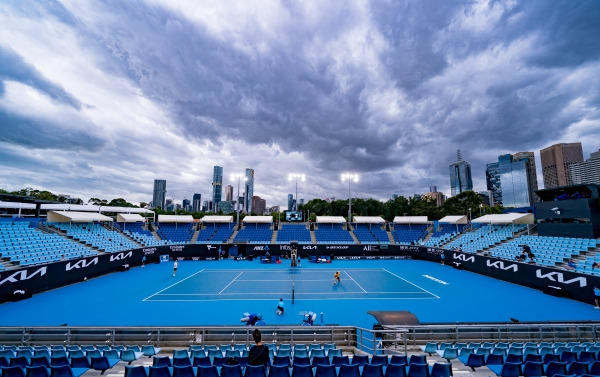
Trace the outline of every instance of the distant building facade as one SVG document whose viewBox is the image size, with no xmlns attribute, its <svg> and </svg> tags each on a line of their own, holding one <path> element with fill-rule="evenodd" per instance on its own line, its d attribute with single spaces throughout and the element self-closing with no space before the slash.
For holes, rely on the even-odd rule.
<svg viewBox="0 0 600 377">
<path fill-rule="evenodd" d="M 534 200 L 530 195 L 531 191 L 530 188 L 532 184 L 529 180 L 530 178 L 528 160 L 526 159 L 514 161 L 512 154 L 506 154 L 498 157 L 500 181 L 502 192 L 502 203 L 504 207 L 515 208 L 533 206 Z"/>
<path fill-rule="evenodd" d="M 258 196 L 253 196 L 252 199 L 252 207 L 255 214 L 261 215 L 265 212 L 266 208 L 266 200 Z"/>
<path fill-rule="evenodd" d="M 229 185 L 228 184 L 225 188 L 225 200 L 228 201 L 233 201 L 233 186 Z"/>
<path fill-rule="evenodd" d="M 193 196 L 192 201 L 192 211 L 195 212 L 201 212 L 202 210 L 201 198 L 201 194 L 197 193 L 196 192 Z"/>
<path fill-rule="evenodd" d="M 158 208 L 165 209 L 166 189 L 166 180 L 155 179 L 154 181 L 153 198 L 152 202 L 154 208 Z"/>
<path fill-rule="evenodd" d="M 446 197 L 442 192 L 432 191 L 424 194 L 423 193 L 423 197 L 430 198 L 434 200 L 435 200 L 437 208 L 443 205 L 446 199 Z M 431 186 L 430 189 L 433 188 L 437 189 L 437 187 L 435 186 Z"/>
<path fill-rule="evenodd" d="M 294 198 L 293 194 L 288 194 L 287 207 L 289 211 L 294 210 Z"/>
<path fill-rule="evenodd" d="M 461 154 L 460 149 L 457 152 L 457 161 L 449 166 L 450 180 L 451 192 L 451 196 L 454 196 L 462 192 L 472 190 L 473 187 L 470 164 L 463 160 Z"/>
<path fill-rule="evenodd" d="M 569 166 L 569 171 L 573 184 L 600 184 L 600 150 L 590 154 L 590 158 L 583 162 L 579 163 L 575 163 Z"/>
<path fill-rule="evenodd" d="M 222 195 L 223 173 L 223 168 L 219 166 L 214 166 L 213 171 L 213 179 L 212 186 L 213 184 L 212 202 L 212 206 L 216 212 L 218 207 L 218 203 L 222 200 Z"/>
<path fill-rule="evenodd" d="M 502 205 L 502 191 L 500 179 L 499 166 L 498 162 L 486 164 L 486 186 L 487 190 L 491 193 L 490 200 L 490 206 Z"/>
<path fill-rule="evenodd" d="M 574 164 L 584 162 L 581 142 L 575 143 L 566 143 L 556 144 L 541 150 L 540 153 L 544 185 L 545 189 L 567 186 L 571 186 L 573 183 L 569 171 L 569 167 Z"/>
</svg>

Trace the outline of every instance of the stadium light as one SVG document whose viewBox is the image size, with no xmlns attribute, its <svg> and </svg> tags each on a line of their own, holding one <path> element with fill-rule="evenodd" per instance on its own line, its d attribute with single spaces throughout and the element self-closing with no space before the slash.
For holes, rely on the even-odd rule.
<svg viewBox="0 0 600 377">
<path fill-rule="evenodd" d="M 246 174 L 232 174 L 230 179 L 235 180 L 237 177 L 238 183 L 237 195 L 236 202 L 236 220 L 238 231 L 240 226 L 239 219 L 239 214 L 240 210 L 239 201 L 240 195 L 239 197 L 240 185 L 240 180 L 243 178 L 245 182 L 247 179 L 245 175 Z"/>
<path fill-rule="evenodd" d="M 305 180 L 305 174 L 291 173 L 289 174 L 288 175 L 288 180 L 292 180 L 295 179 L 296 183 L 295 182 L 296 190 L 296 198 L 295 196 L 296 202 L 294 210 L 297 211 L 298 209 L 298 181 L 299 179 L 304 182 Z M 288 210 L 290 210 L 289 207 Z"/>
<path fill-rule="evenodd" d="M 348 223 L 352 222 L 351 221 L 351 191 L 350 186 L 352 181 L 356 182 L 357 183 L 359 179 L 359 175 L 358 174 L 350 173 L 343 173 L 342 175 L 341 173 L 341 178 L 342 182 L 346 181 L 347 180 L 348 181 L 349 189 L 349 202 L 348 219 Z"/>
</svg>

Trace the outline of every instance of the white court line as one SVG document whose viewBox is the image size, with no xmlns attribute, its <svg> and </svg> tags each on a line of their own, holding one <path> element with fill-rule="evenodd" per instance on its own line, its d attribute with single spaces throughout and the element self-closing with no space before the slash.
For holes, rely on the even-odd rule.
<svg viewBox="0 0 600 377">
<path fill-rule="evenodd" d="M 142 301 L 146 301 L 147 299 L 159 294 L 164 291 L 186 280 L 194 276 L 199 273 L 204 271 L 204 269 L 202 269 L 191 275 L 159 291 L 149 296 L 142 300 Z"/>
<path fill-rule="evenodd" d="M 436 298 L 440 298 L 440 297 L 417 285 L 395 274 L 385 269 L 381 269 L 384 271 L 414 286 L 432 295 Z"/>
<path fill-rule="evenodd" d="M 260 279 L 238 279 L 237 282 L 285 282 L 289 280 L 276 279 L 272 280 Z M 331 279 L 295 279 L 296 282 L 318 282 L 331 281 Z"/>
<path fill-rule="evenodd" d="M 346 270 L 343 270 L 346 275 L 362 290 L 363 290 L 364 293 L 367 293 L 367 291 L 357 282 L 350 276 Z"/>
<path fill-rule="evenodd" d="M 229 298 L 221 298 L 199 299 L 188 299 L 190 300 L 180 299 L 177 300 L 173 299 L 152 299 L 151 302 L 203 302 L 226 301 L 272 301 L 278 297 L 274 296 L 270 298 L 258 299 L 247 298 L 243 299 Z M 409 297 L 397 298 L 393 297 L 387 298 L 356 297 L 343 298 L 344 301 L 351 300 L 378 300 L 385 299 L 386 301 L 395 300 L 429 300 L 433 298 L 430 296 L 428 297 Z M 298 298 L 296 294 L 295 301 L 330 301 L 328 302 L 339 300 L 335 298 L 323 298 L 319 299 L 311 298 Z"/>
<path fill-rule="evenodd" d="M 218 295 L 223 296 L 229 295 L 230 296 L 241 295 L 239 296 L 254 295 L 275 295 L 288 294 L 290 291 L 286 291 L 282 292 L 255 292 L 233 293 L 224 293 L 220 294 L 214 293 L 192 293 L 168 294 L 168 293 L 157 295 L 158 296 L 214 296 Z M 365 292 L 356 291 L 354 292 L 345 292 L 341 293 L 335 292 L 308 292 L 296 293 L 296 295 L 312 295 L 327 294 L 339 296 L 345 295 L 364 294 L 371 294 L 375 293 L 380 294 L 431 294 L 425 291 L 421 292 Z"/>
<path fill-rule="evenodd" d="M 253 272 L 259 272 L 282 273 L 290 272 L 290 268 L 286 269 L 226 269 L 204 269 L 204 272 L 232 272 L 242 271 L 250 273 Z M 300 267 L 301 268 L 296 267 L 295 271 L 311 271 L 309 272 L 318 271 L 336 271 L 341 269 L 327 268 L 318 268 L 306 267 L 308 268 Z M 382 271 L 382 268 L 348 268 L 345 270 L 358 271 Z"/>
<path fill-rule="evenodd" d="M 217 294 L 221 295 L 231 284 L 233 284 L 234 280 L 235 282 L 236 280 L 239 276 L 243 274 L 243 271 L 241 272 L 228 284 Z"/>
</svg>

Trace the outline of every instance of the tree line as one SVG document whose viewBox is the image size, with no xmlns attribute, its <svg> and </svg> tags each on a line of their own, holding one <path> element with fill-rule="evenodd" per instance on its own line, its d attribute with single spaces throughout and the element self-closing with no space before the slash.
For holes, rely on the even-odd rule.
<svg viewBox="0 0 600 377">
<path fill-rule="evenodd" d="M 448 198 L 441 207 L 437 207 L 435 199 L 419 195 L 408 197 L 399 196 L 384 202 L 371 198 L 352 198 L 352 216 L 379 216 L 387 221 L 391 221 L 397 216 L 427 216 L 429 220 L 438 220 L 445 216 L 452 215 L 470 215 L 474 218 L 484 214 L 497 214 L 502 213 L 503 207 L 499 206 L 491 207 L 487 205 L 482 205 L 482 198 L 473 191 L 465 191 L 453 197 Z M 315 221 L 317 216 L 340 216 L 347 217 L 348 211 L 348 200 L 338 200 L 328 201 L 321 199 L 313 199 L 299 206 L 299 210 L 305 214 L 305 221 L 309 219 Z M 83 200 L 67 198 L 44 190 L 24 189 L 11 192 L 0 189 L 0 193 L 32 197 L 36 199 L 75 204 L 84 204 Z M 97 198 L 90 198 L 87 203 L 102 206 L 145 208 L 148 204 L 142 201 L 138 206 L 128 202 L 122 198 L 113 199 L 109 201 Z M 153 211 L 157 214 L 168 214 L 191 215 L 196 219 L 216 214 L 212 212 L 189 212 L 184 210 L 166 211 L 156 207 Z M 285 217 L 282 212 L 276 212 L 272 214 L 274 221 L 285 221 Z M 235 212 L 227 213 L 218 212 L 219 215 L 231 215 L 235 216 Z M 246 215 L 240 214 L 240 221 Z"/>
</svg>

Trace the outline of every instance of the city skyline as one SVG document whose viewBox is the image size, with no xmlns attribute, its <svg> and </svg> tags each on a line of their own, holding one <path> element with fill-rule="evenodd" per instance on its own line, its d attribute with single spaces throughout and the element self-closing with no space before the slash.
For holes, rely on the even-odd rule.
<svg viewBox="0 0 600 377">
<path fill-rule="evenodd" d="M 448 170 L 458 148 L 471 166 L 474 192 L 486 191 L 486 165 L 503 154 L 534 150 L 538 187 L 544 187 L 539 150 L 560 143 L 582 142 L 585 157 L 600 147 L 600 98 L 597 94 L 600 78 L 600 6 L 595 1 L 561 2 L 496 1 L 448 2 L 377 1 L 326 3 L 311 1 L 292 3 L 280 1 L 210 2 L 143 0 L 136 2 L 77 2 L 73 0 L 0 2 L 0 109 L 0 188 L 11 191 L 27 188 L 43 189 L 80 198 L 123 198 L 132 203 L 152 201 L 154 178 L 168 181 L 167 198 L 181 201 L 199 192 L 210 201 L 213 166 L 224 167 L 223 185 L 237 186 L 228 173 L 244 174 L 248 165 L 256 172 L 252 192 L 245 192 L 249 206 L 253 195 L 262 197 L 269 206 L 286 206 L 287 193 L 294 192 L 286 176 L 299 171 L 307 176 L 298 191 L 306 202 L 314 198 L 348 198 L 348 187 L 338 179 L 341 173 L 358 173 L 362 179 L 352 187 L 352 196 L 386 201 L 394 194 L 407 197 L 427 192 L 434 185 L 448 197 L 451 193 Z"/>
</svg>

